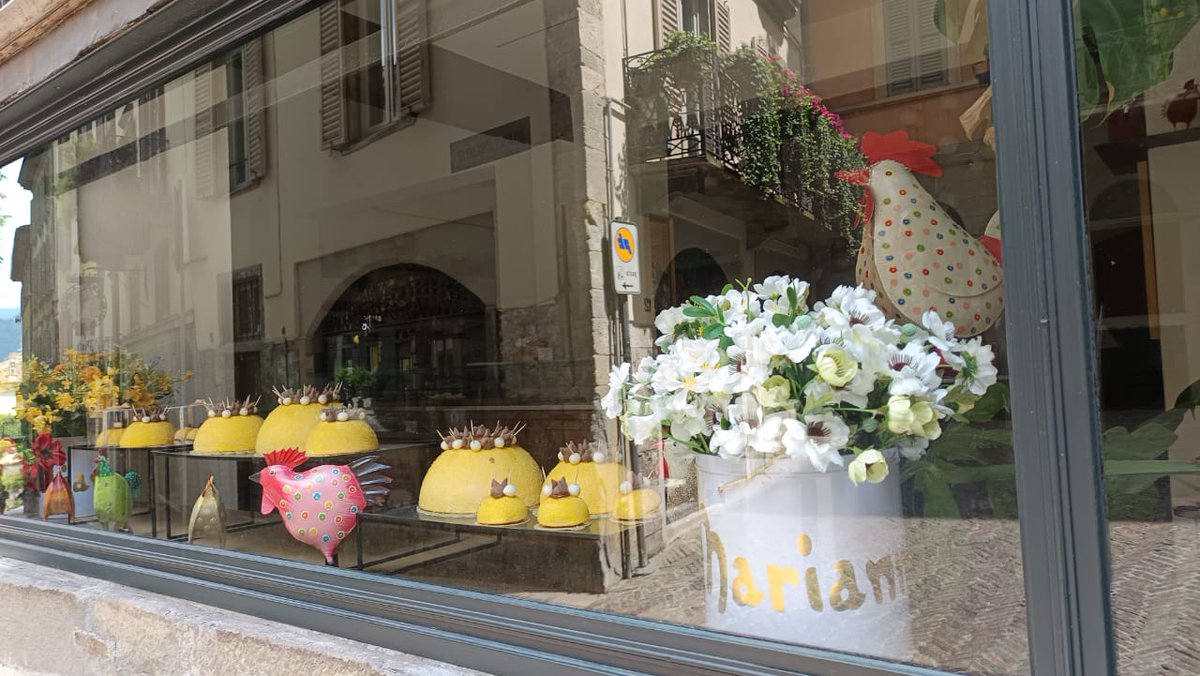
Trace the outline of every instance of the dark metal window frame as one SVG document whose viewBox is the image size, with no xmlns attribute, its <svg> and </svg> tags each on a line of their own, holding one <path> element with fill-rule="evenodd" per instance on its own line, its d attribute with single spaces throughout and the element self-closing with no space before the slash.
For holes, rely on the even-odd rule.
<svg viewBox="0 0 1200 676">
<path fill-rule="evenodd" d="M 1109 600 L 1107 539 L 1099 448 L 1098 408 L 1089 298 L 1070 0 L 1011 0 L 988 3 L 1001 211 L 1004 215 L 1009 345 L 1020 518 L 1031 665 L 1037 675 L 1108 674 L 1115 671 Z M 816 673 L 852 676 L 887 673 L 932 674 L 934 670 L 636 619 L 361 573 L 22 519 L 0 517 L 0 554 L 488 671 L 504 673 L 618 673 L 761 674 Z M 163 6 L 129 34 L 106 43 L 60 73 L 0 109 L 0 165 L 242 41 L 316 5 L 302 0 L 177 0 Z"/>
</svg>

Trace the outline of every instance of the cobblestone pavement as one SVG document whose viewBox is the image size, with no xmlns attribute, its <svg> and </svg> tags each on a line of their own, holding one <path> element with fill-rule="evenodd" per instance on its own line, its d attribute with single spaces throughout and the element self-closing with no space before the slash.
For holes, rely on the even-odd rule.
<svg viewBox="0 0 1200 676">
<path fill-rule="evenodd" d="M 1019 534 L 1014 520 L 906 520 L 905 525 L 906 566 L 914 663 L 973 674 L 1019 674 L 1029 672 Z M 1121 675 L 1200 674 L 1200 521 L 1183 520 L 1172 523 L 1118 522 L 1111 525 L 1112 539 L 1114 611 Z M 621 581 L 606 594 L 523 593 L 525 598 L 676 623 L 702 625 L 705 614 L 703 558 L 698 520 L 692 519 L 675 525 L 676 536 L 651 562 L 649 574 Z M 870 638 L 864 638 L 864 651 L 870 647 Z"/>
</svg>

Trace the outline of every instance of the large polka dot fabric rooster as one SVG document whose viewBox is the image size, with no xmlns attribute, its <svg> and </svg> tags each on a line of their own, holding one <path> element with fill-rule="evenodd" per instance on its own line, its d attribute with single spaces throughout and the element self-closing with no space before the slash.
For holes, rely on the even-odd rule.
<svg viewBox="0 0 1200 676">
<path fill-rule="evenodd" d="M 959 337 L 978 335 L 994 325 L 1003 311 L 1003 278 L 996 244 L 972 236 L 957 223 L 918 182 L 912 172 L 941 176 L 941 167 L 932 160 L 936 147 L 910 140 L 906 132 L 900 131 L 883 135 L 870 131 L 862 137 L 862 149 L 870 163 L 864 231 L 855 273 L 859 283 L 880 293 L 877 300 L 886 313 L 918 323 L 925 310 L 933 310 L 954 324 Z"/>
<path fill-rule="evenodd" d="M 261 511 L 265 516 L 278 508 L 286 529 L 297 540 L 315 548 L 323 554 L 328 564 L 332 564 L 338 547 L 357 525 L 359 516 L 369 504 L 383 504 L 392 478 L 379 474 L 389 467 L 376 462 L 376 456 L 367 456 L 347 465 L 323 465 L 301 472 L 295 469 L 307 460 L 307 455 L 295 449 L 286 449 L 265 455 L 267 467 L 254 477 L 263 487 Z"/>
</svg>

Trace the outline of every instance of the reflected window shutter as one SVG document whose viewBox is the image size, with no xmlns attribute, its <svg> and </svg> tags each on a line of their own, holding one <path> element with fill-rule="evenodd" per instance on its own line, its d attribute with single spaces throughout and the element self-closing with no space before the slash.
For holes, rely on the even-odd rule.
<svg viewBox="0 0 1200 676">
<path fill-rule="evenodd" d="M 936 10 L 937 0 L 916 0 L 914 9 L 917 25 L 915 40 L 918 47 L 916 63 L 919 90 L 948 84 L 948 66 L 947 41 L 938 29 L 934 19 Z"/>
<path fill-rule="evenodd" d="M 884 0 L 883 7 L 885 54 L 885 73 L 888 95 L 897 95 L 915 91 L 917 86 L 915 62 L 916 50 L 914 4 L 911 0 Z"/>
<path fill-rule="evenodd" d="M 681 30 L 681 19 L 680 0 L 654 0 L 654 18 L 656 22 L 655 38 L 656 42 L 656 49 L 661 49 L 665 44 L 670 33 Z"/>
<path fill-rule="evenodd" d="M 727 52 L 732 51 L 732 45 L 730 12 L 729 3 L 725 0 L 716 0 L 715 5 L 714 19 L 715 27 L 715 40 L 718 46 Z"/>
<path fill-rule="evenodd" d="M 214 193 L 214 167 L 213 134 L 214 127 L 211 64 L 207 63 L 194 70 L 194 88 L 195 128 L 194 166 L 196 193 L 199 198 L 211 198 Z"/>
<path fill-rule="evenodd" d="M 399 0 L 397 8 L 397 97 L 399 113 L 403 115 L 414 115 L 429 106 L 429 62 L 427 0 Z"/>
<path fill-rule="evenodd" d="M 320 92 L 321 134 L 322 148 L 329 149 L 341 148 L 347 142 L 346 117 L 345 84 L 343 75 L 342 52 L 341 10 L 339 0 L 333 0 L 320 6 L 319 10 L 320 72 L 321 81 Z"/>
<path fill-rule="evenodd" d="M 245 118 L 247 179 L 252 182 L 260 180 L 266 175 L 265 109 L 263 41 L 261 37 L 251 41 L 242 47 L 244 111 Z"/>
</svg>

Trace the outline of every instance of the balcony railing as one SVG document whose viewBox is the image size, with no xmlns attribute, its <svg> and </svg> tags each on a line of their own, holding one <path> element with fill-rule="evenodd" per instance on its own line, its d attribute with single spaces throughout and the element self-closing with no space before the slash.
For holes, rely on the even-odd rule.
<svg viewBox="0 0 1200 676">
<path fill-rule="evenodd" d="M 628 57 L 624 63 L 626 94 L 630 109 L 627 142 L 631 163 L 640 164 L 701 157 L 739 175 L 742 158 L 743 121 L 753 113 L 759 103 L 748 75 L 731 71 L 718 54 L 700 53 L 669 54 L 658 51 Z M 797 166 L 803 159 L 790 142 L 785 141 L 780 149 L 780 160 L 783 167 L 775 199 L 811 214 L 812 201 L 799 184 Z"/>
<path fill-rule="evenodd" d="M 631 56 L 625 60 L 626 90 L 631 107 L 630 120 L 629 151 L 634 162 L 641 163 L 688 157 L 709 157 L 736 171 L 738 160 L 741 108 L 738 101 L 739 88 L 714 55 L 665 56 L 661 51 Z"/>
</svg>

